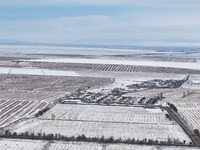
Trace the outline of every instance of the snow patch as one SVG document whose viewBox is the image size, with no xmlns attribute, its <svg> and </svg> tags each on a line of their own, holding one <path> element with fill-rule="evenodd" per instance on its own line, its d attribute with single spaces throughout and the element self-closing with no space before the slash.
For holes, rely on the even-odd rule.
<svg viewBox="0 0 200 150">
<path fill-rule="evenodd" d="M 60 76 L 80 76 L 80 75 L 73 71 L 59 71 L 53 70 L 43 69 L 27 68 L 6 68 L 0 67 L 0 74 L 17 74 L 32 75 L 45 75 Z"/>
</svg>

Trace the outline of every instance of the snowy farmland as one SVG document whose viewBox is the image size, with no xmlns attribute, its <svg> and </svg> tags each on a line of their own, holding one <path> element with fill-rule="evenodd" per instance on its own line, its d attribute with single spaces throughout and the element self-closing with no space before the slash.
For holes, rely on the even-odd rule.
<svg viewBox="0 0 200 150">
<path fill-rule="evenodd" d="M 97 72 L 95 71 L 102 72 L 115 72 L 132 73 L 136 72 L 137 73 L 143 72 L 150 73 L 162 74 L 163 73 L 168 73 L 173 74 L 171 73 L 178 74 L 196 74 L 200 73 L 200 70 L 196 70 L 179 68 L 162 67 L 150 66 L 129 65 L 109 64 L 96 64 L 78 63 L 69 63 L 51 62 L 26 62 L 25 64 L 25 62 L 17 66 L 21 67 L 22 65 L 25 67 L 35 68 L 46 69 L 59 70 L 74 71 L 78 72 L 79 71 L 84 71 Z"/>
<path fill-rule="evenodd" d="M 68 150 L 66 149 L 73 150 L 102 150 L 103 146 L 104 145 L 96 143 L 92 143 L 76 142 L 54 142 L 56 143 L 51 143 L 50 148 L 49 146 L 49 150 Z"/>
<path fill-rule="evenodd" d="M 157 104 L 162 104 L 167 107 L 166 101 L 172 103 L 178 108 L 178 112 L 191 128 L 199 128 L 200 124 L 199 99 L 200 98 L 199 85 L 200 64 L 198 59 L 188 58 L 189 59 L 179 58 L 167 58 L 144 56 L 139 57 L 121 56 L 91 56 L 69 55 L 63 56 L 59 54 L 55 55 L 35 54 L 31 54 L 28 59 L 32 59 L 43 58 L 36 60 L 28 60 L 26 63 L 25 53 L 22 58 L 18 53 L 19 59 L 25 59 L 21 62 L 13 58 L 8 58 L 7 62 L 1 61 L 5 66 L 0 67 L 0 105 L 0 128 L 3 134 L 6 130 L 19 134 L 27 131 L 36 135 L 39 133 L 51 134 L 50 133 L 76 137 L 83 134 L 87 137 L 103 137 L 108 138 L 112 136 L 116 139 L 120 138 L 124 140 L 129 138 L 137 140 L 150 139 L 161 141 L 167 141 L 169 138 L 173 140 L 176 139 L 183 143 L 184 139 L 188 145 L 191 141 L 189 138 L 178 124 L 173 120 L 166 117 L 167 112 L 159 109 Z M 119 106 L 81 105 L 77 105 L 57 104 L 58 99 L 62 100 L 64 96 L 71 95 L 74 99 L 78 97 L 82 98 L 78 93 L 83 93 L 90 96 L 89 92 L 104 93 L 110 96 L 111 92 L 114 88 L 118 88 L 125 93 L 122 97 L 130 96 L 132 98 L 155 97 L 162 93 L 163 99 L 154 106 L 158 109 L 146 109 L 138 107 Z M 103 149 L 111 150 L 118 149 L 144 149 L 148 150 L 153 149 L 159 149 L 159 147 L 153 146 L 137 146 L 125 144 L 105 144 L 93 143 L 44 141 L 40 146 L 34 145 L 37 149 L 45 149 L 45 144 L 50 150 L 57 149 L 92 149 L 90 150 Z M 188 75 L 190 75 L 190 80 L 178 89 L 129 89 L 127 85 L 140 83 L 151 79 L 172 80 L 181 80 Z M 38 117 L 33 117 L 37 112 L 49 106 L 50 110 Z M 5 149 L 16 149 L 18 144 L 11 144 L 9 148 L 6 140 L 5 145 Z M 22 142 L 25 140 L 20 140 L 20 149 L 25 149 L 26 145 Z M 160 147 L 163 149 L 185 149 L 181 147 L 176 148 Z M 30 48 L 29 46 L 22 49 Z M 18 47 L 19 52 L 21 47 Z"/>
<path fill-rule="evenodd" d="M 55 119 L 64 120 L 71 120 L 88 121 L 109 122 L 130 123 L 141 123 L 160 124 L 173 124 L 170 120 L 165 117 L 165 112 L 163 112 L 159 109 L 147 109 L 135 107 L 118 107 L 104 106 L 88 105 L 82 106 L 84 105 L 68 105 L 58 104 L 40 118 L 45 119 L 51 119 L 52 114 L 55 115 Z"/>
<path fill-rule="evenodd" d="M 30 133 L 42 133 L 49 134 L 51 133 L 56 134 L 61 133 L 62 135 L 69 136 L 69 137 L 74 136 L 76 137 L 83 134 L 87 137 L 99 137 L 103 136 L 106 138 L 110 138 L 108 137 L 112 136 L 116 139 L 120 138 L 124 140 L 129 138 L 133 138 L 142 140 L 146 138 L 147 139 L 152 139 L 160 141 L 166 141 L 169 139 L 167 138 L 175 139 L 179 139 L 182 143 L 184 139 L 188 145 L 189 141 L 190 142 L 189 138 L 178 125 L 161 125 L 145 124 L 119 123 L 97 122 L 72 121 L 54 120 L 47 120 L 35 119 L 37 120 L 32 120 L 26 124 L 21 124 L 14 129 L 13 132 L 21 133 L 27 131 Z"/>
<path fill-rule="evenodd" d="M 50 144 L 52 145 L 49 148 L 49 150 L 60 150 L 62 149 L 67 150 L 65 149 L 74 150 L 104 150 L 102 149 L 109 150 L 156 150 L 160 149 L 165 150 L 197 150 L 198 148 L 191 147 L 193 148 L 185 147 L 176 147 L 158 146 L 154 146 L 138 145 L 120 144 L 103 144 L 93 143 L 75 142 L 55 142 Z"/>
<path fill-rule="evenodd" d="M 34 140 L 27 140 L 11 139 L 0 139 L 0 149 L 3 150 L 42 150 L 43 146 L 44 148 L 45 143 L 44 141 Z"/>
<path fill-rule="evenodd" d="M 26 118 L 27 119 L 33 117 L 39 111 L 47 107 L 50 107 L 54 105 L 57 99 L 64 97 L 67 92 L 71 92 L 75 91 L 80 88 L 86 88 L 95 86 L 99 86 L 105 84 L 105 85 L 109 84 L 111 80 L 107 78 L 88 78 L 72 77 L 44 76 L 12 75 L 0 75 L 0 113 L 0 129 L 6 127 Z"/>
<path fill-rule="evenodd" d="M 80 88 L 84 89 L 88 89 L 88 86 L 92 88 L 93 87 L 104 85 L 108 85 L 113 82 L 108 78 L 99 78 L 79 77 L 72 77 L 54 76 L 50 76 L 30 75 L 6 75 L 4 74 L 0 75 L 0 90 L 5 91 L 27 91 L 37 93 L 35 92 L 41 91 L 45 92 L 44 91 L 48 92 L 50 91 L 56 93 L 60 93 L 58 92 L 64 93 L 73 91 L 73 92 Z M 58 97 L 56 98 L 59 98 L 59 94 Z M 21 95 L 16 95 L 19 96 Z"/>
<path fill-rule="evenodd" d="M 165 67 L 176 68 L 180 68 L 195 69 L 200 70 L 200 66 L 199 63 L 191 63 L 183 62 L 185 63 L 176 62 L 172 62 L 152 61 L 137 61 L 131 60 L 133 61 L 127 60 L 123 60 L 99 59 L 68 59 L 64 58 L 66 59 L 42 59 L 28 60 L 26 61 L 35 62 L 48 62 L 65 63 L 75 63 L 92 64 L 104 64 L 121 65 L 131 65 L 142 66 L 159 67 Z"/>
<path fill-rule="evenodd" d="M 34 119 L 30 121 L 21 123 L 16 126 L 13 130 L 13 132 L 21 133 L 26 131 L 30 132 L 39 133 L 41 132 L 47 134 L 51 133 L 55 134 L 60 133 L 67 136 L 76 136 L 84 134 L 88 137 L 99 137 L 103 136 L 108 138 L 112 136 L 116 139 L 124 139 L 133 138 L 142 140 L 146 138 L 161 141 L 167 141 L 168 138 L 174 139 L 178 139 L 181 141 L 185 140 L 189 144 L 190 140 L 180 127 L 180 126 L 175 123 L 170 121 L 163 115 L 165 115 L 160 109 L 156 110 L 139 108 L 129 107 L 130 108 L 122 107 L 116 107 L 108 106 L 110 107 L 103 106 L 67 105 L 57 105 L 50 111 L 39 119 Z M 55 119 L 50 117 L 55 114 Z"/>
<path fill-rule="evenodd" d="M 185 147 L 179 147 L 155 146 L 138 145 L 120 144 L 101 144 L 97 143 L 73 142 L 53 142 L 34 140 L 29 140 L 11 139 L 0 139 L 0 149 L 3 150 L 28 150 L 26 149 L 33 150 L 43 150 L 46 144 L 47 146 L 48 144 L 48 150 L 92 150 L 103 150 L 101 149 L 110 150 L 155 150 L 159 149 L 166 150 L 197 150 L 198 148 L 191 147 L 193 148 Z"/>
<path fill-rule="evenodd" d="M 13 101 L 5 100 L 0 100 L 1 105 L 0 108 L 0 128 L 5 127 L 20 120 L 21 119 L 31 117 L 33 117 L 35 113 L 36 113 L 40 110 L 45 108 L 45 107 L 49 106 L 49 103 L 45 102 L 33 101 L 29 101 L 11 100 Z"/>
<path fill-rule="evenodd" d="M 180 115 L 188 124 L 192 129 L 199 129 L 200 131 L 200 101 L 199 99 L 185 98 L 181 98 L 177 99 L 175 98 L 173 99 L 168 99 L 169 102 L 174 104 L 177 108 Z M 200 93 L 199 94 L 200 96 Z"/>
<path fill-rule="evenodd" d="M 143 145 L 141 146 L 135 145 L 131 145 L 117 144 L 119 145 L 115 144 L 117 145 L 113 144 L 113 146 L 111 143 L 110 145 L 106 145 L 106 150 L 187 150 L 185 149 L 190 150 L 197 150 L 198 148 L 191 147 L 193 148 L 185 147 L 175 147 L 159 146 L 147 146 Z"/>
<path fill-rule="evenodd" d="M 180 117 L 187 122 L 188 126 L 192 129 L 199 129 L 200 131 L 200 92 L 199 88 L 200 88 L 199 84 L 195 84 L 192 82 L 200 77 L 198 76 L 191 76 L 188 82 L 185 83 L 182 88 L 174 90 L 169 90 L 168 92 L 164 92 L 164 96 L 166 97 L 165 101 L 172 103 L 177 107 Z"/>
<path fill-rule="evenodd" d="M 110 150 L 156 150 L 160 148 L 160 149 L 165 150 L 195 150 L 199 149 L 197 148 L 191 147 L 193 148 L 185 147 L 177 147 L 157 146 L 153 146 L 139 145 L 119 144 L 101 144 L 97 143 L 73 142 L 55 142 L 57 141 L 52 142 L 35 140 L 30 140 L 10 139 L 0 139 L 0 149 L 3 150 L 43 150 L 46 144 L 47 146 L 48 144 L 48 150 L 92 150 L 103 150 L 101 149 Z"/>
</svg>

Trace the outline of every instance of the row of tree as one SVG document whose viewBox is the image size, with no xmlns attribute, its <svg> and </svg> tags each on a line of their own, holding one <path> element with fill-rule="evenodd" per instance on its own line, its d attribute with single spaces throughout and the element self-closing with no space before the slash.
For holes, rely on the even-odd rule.
<svg viewBox="0 0 200 150">
<path fill-rule="evenodd" d="M 43 109 L 39 111 L 39 112 L 35 114 L 35 117 L 38 117 L 42 115 L 50 109 L 51 108 L 47 107 Z"/>
<path fill-rule="evenodd" d="M 24 133 L 17 134 L 17 132 L 13 132 L 12 134 L 9 130 L 6 130 L 4 136 L 8 137 L 12 137 L 27 139 L 38 139 L 53 140 L 70 141 L 76 141 L 93 142 L 110 143 L 117 143 L 134 144 L 139 144 L 156 145 L 183 145 L 187 142 L 185 140 L 183 141 L 182 142 L 177 139 L 173 139 L 168 138 L 167 141 L 161 141 L 150 139 L 145 139 L 141 140 L 132 138 L 132 139 L 129 138 L 125 140 L 120 139 L 122 138 L 116 139 L 115 140 L 113 136 L 106 138 L 104 136 L 100 137 L 87 137 L 83 134 L 76 137 L 72 136 L 73 137 L 69 137 L 59 134 L 48 134 L 42 133 L 44 134 L 38 133 L 39 134 L 30 133 L 27 131 Z"/>
</svg>

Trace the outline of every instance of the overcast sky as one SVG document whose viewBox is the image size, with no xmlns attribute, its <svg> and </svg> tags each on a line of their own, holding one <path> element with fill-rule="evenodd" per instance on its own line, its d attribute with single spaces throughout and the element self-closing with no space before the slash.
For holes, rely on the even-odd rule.
<svg viewBox="0 0 200 150">
<path fill-rule="evenodd" d="M 108 45 L 125 45 L 158 46 L 200 46 L 200 0 L 8 0 L 4 0 L 0 2 L 0 40 L 17 41 L 36 43 L 70 44 Z"/>
</svg>

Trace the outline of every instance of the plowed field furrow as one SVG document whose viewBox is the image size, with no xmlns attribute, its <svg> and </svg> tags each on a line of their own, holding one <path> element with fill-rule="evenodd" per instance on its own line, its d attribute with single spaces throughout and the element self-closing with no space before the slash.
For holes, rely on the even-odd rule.
<svg viewBox="0 0 200 150">
<path fill-rule="evenodd" d="M 0 109 L 5 109 L 3 108 L 9 107 L 7 106 L 11 104 L 11 101 L 7 100 L 7 101 L 3 103 L 0 107 Z"/>
<path fill-rule="evenodd" d="M 7 104 L 7 108 L 6 106 L 5 108 L 1 110 L 1 116 L 9 110 L 18 104 L 20 101 L 16 101 L 12 103 L 11 102 L 8 106 Z"/>
<path fill-rule="evenodd" d="M 31 101 L 29 105 L 25 110 L 25 112 L 24 110 L 20 116 L 21 117 L 26 116 L 27 113 L 33 108 L 34 108 L 34 105 L 38 102 L 33 102 Z"/>
<path fill-rule="evenodd" d="M 3 103 L 1 103 L 0 108 L 0 110 L 6 106 L 11 102 L 9 101 L 3 101 Z"/>
<path fill-rule="evenodd" d="M 14 113 L 20 108 L 21 108 L 21 105 L 18 105 L 16 106 L 12 109 L 9 111 L 8 111 L 3 115 L 1 117 L 2 121 L 5 117 L 6 118 Z"/>
<path fill-rule="evenodd" d="M 48 104 L 44 102 L 41 103 L 35 107 L 32 111 L 27 114 L 30 115 L 34 113 L 39 109 L 45 108 L 43 107 Z"/>
<path fill-rule="evenodd" d="M 24 109 L 29 108 L 29 103 L 31 102 L 28 101 L 26 101 L 22 103 L 22 107 L 17 111 L 15 115 L 17 116 L 21 116 L 21 115 L 24 111 Z M 24 117 L 23 115 L 22 117 Z"/>
</svg>

